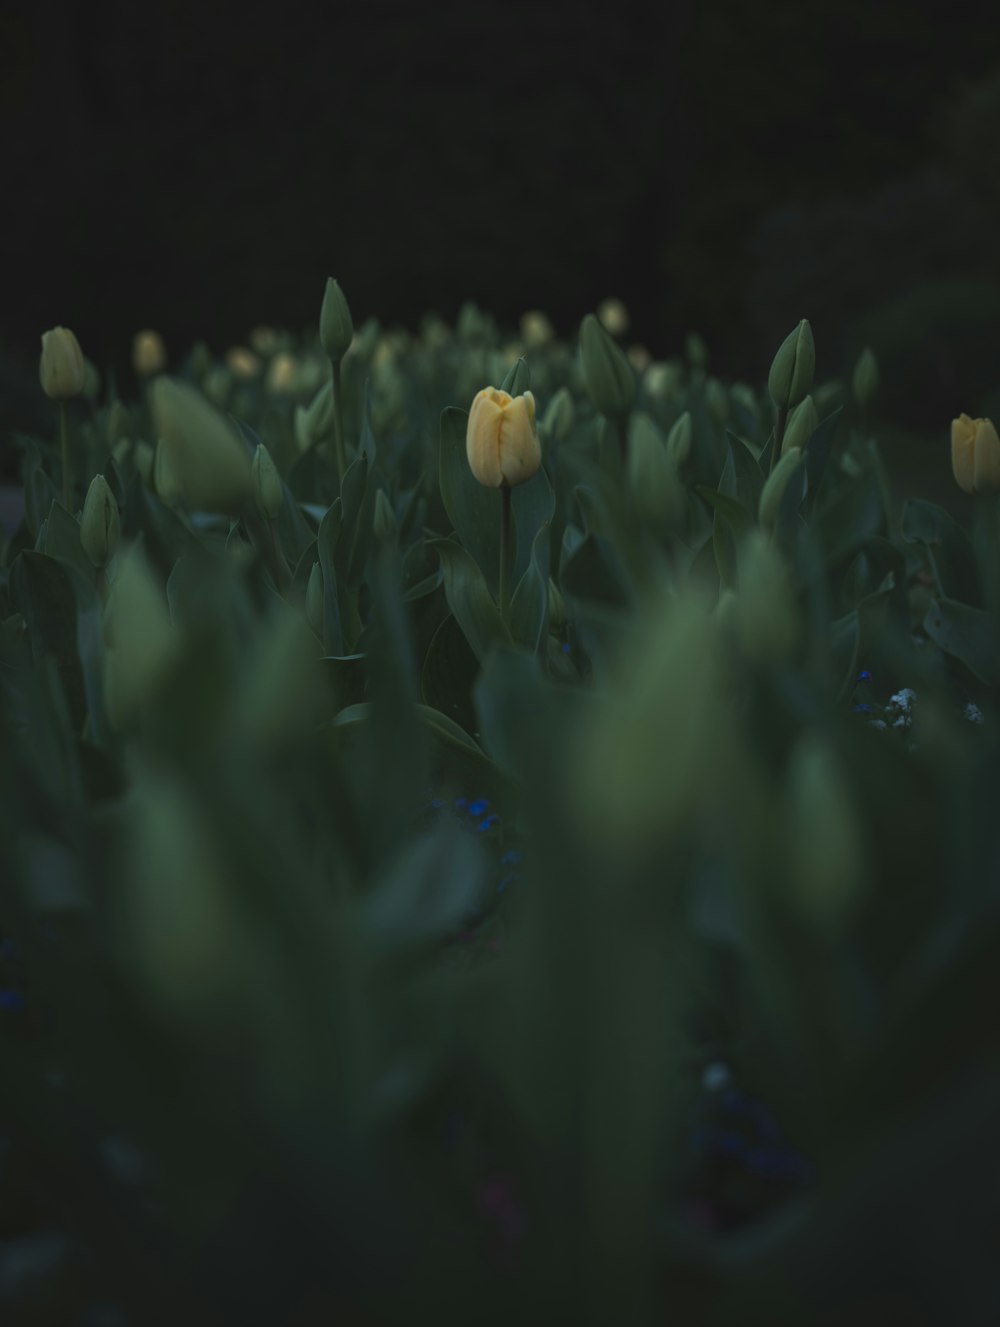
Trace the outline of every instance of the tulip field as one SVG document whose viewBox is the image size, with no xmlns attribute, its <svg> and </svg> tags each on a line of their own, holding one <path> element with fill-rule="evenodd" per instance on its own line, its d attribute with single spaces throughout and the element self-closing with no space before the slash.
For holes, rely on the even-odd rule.
<svg viewBox="0 0 1000 1327">
<path fill-rule="evenodd" d="M 136 389 L 122 392 L 66 326 L 42 333 L 39 373 L 52 428 L 2 440 L 19 458 L 18 509 L 0 553 L 0 1323 L 85 1327 L 549 1324 L 692 1327 L 997 1323 L 995 1118 L 1000 1105 L 1000 735 L 1000 437 L 958 401 L 942 447 L 973 513 L 965 525 L 935 501 L 893 492 L 870 415 L 879 390 L 877 346 L 849 366 L 826 362 L 821 330 L 803 318 L 775 351 L 766 383 L 721 381 L 700 336 L 666 359 L 628 342 L 628 311 L 609 299 L 565 342 L 538 310 L 509 330 L 469 302 L 453 327 L 428 314 L 416 333 L 353 320 L 344 289 L 329 279 L 315 325 L 299 332 L 261 327 L 219 357 L 202 342 L 168 349 L 153 328 L 131 339 Z"/>
</svg>

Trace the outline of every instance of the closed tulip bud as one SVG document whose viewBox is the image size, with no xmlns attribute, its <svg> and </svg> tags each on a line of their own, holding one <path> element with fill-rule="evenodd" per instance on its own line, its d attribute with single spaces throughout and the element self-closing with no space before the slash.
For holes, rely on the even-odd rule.
<svg viewBox="0 0 1000 1327">
<path fill-rule="evenodd" d="M 132 350 L 132 362 L 135 373 L 142 378 L 151 377 L 165 371 L 167 360 L 165 345 L 159 333 L 151 328 L 137 332 L 133 339 Z"/>
<path fill-rule="evenodd" d="M 261 443 L 257 448 L 252 461 L 251 470 L 255 505 L 260 515 L 266 519 L 275 520 L 284 506 L 284 489 L 281 477 L 267 447 Z"/>
<path fill-rule="evenodd" d="M 278 346 L 278 337 L 274 328 L 264 325 L 258 325 L 249 334 L 250 345 L 257 354 L 266 357 L 274 354 Z"/>
<path fill-rule="evenodd" d="M 789 409 L 798 404 L 811 389 L 815 365 L 815 349 L 812 331 L 808 320 L 802 319 L 796 328 L 785 339 L 774 357 L 769 374 L 768 383 L 769 394 L 777 407 Z"/>
<path fill-rule="evenodd" d="M 111 560 L 117 548 L 120 531 L 119 511 L 112 492 L 103 475 L 96 475 L 90 483 L 82 512 L 80 529 L 81 545 L 94 567 L 103 567 Z"/>
<path fill-rule="evenodd" d="M 101 387 L 101 380 L 99 372 L 93 362 L 84 356 L 84 382 L 82 393 L 85 399 L 92 402 L 96 401 L 100 393 Z"/>
<path fill-rule="evenodd" d="M 107 437 L 109 444 L 114 446 L 119 440 L 131 438 L 131 423 L 128 411 L 122 402 L 116 398 L 112 403 L 109 411 L 107 423 Z"/>
<path fill-rule="evenodd" d="M 376 494 L 374 516 L 374 532 L 377 539 L 381 541 L 390 541 L 396 538 L 398 527 L 396 518 L 390 502 L 384 490 L 379 489 Z"/>
<path fill-rule="evenodd" d="M 233 378 L 228 368 L 220 363 L 212 366 L 206 374 L 202 384 L 202 390 L 206 398 L 219 409 L 223 409 L 228 405 L 233 385 Z"/>
<path fill-rule="evenodd" d="M 76 337 L 69 329 L 59 326 L 41 335 L 42 351 L 40 361 L 40 381 L 44 392 L 51 400 L 69 400 L 83 393 L 86 373 L 83 354 Z"/>
<path fill-rule="evenodd" d="M 720 427 L 725 425 L 729 417 L 729 407 L 725 389 L 718 379 L 711 378 L 706 382 L 705 393 L 705 404 L 709 414 Z"/>
<path fill-rule="evenodd" d="M 824 930 L 840 929 L 848 909 L 862 889 L 867 868 L 867 856 L 863 828 L 850 787 L 827 740 L 813 732 L 806 732 L 794 746 L 786 775 L 787 840 L 789 852 L 787 883 L 792 902 L 804 919 Z"/>
<path fill-rule="evenodd" d="M 195 509 L 238 513 L 245 509 L 252 496 L 253 488 L 250 457 L 240 436 L 233 425 L 207 402 L 194 388 L 165 376 L 154 381 L 150 390 L 152 411 L 159 439 L 159 444 L 188 504 Z"/>
<path fill-rule="evenodd" d="M 597 410 L 606 417 L 613 420 L 623 419 L 632 407 L 637 389 L 634 372 L 625 355 L 595 315 L 587 314 L 581 323 L 580 344 L 584 388 Z"/>
<path fill-rule="evenodd" d="M 954 477 L 961 488 L 968 493 L 1000 490 L 1000 439 L 991 420 L 987 418 L 973 419 L 964 413 L 951 424 L 951 452 Z"/>
<path fill-rule="evenodd" d="M 554 330 L 552 324 L 544 313 L 537 310 L 526 312 L 522 317 L 520 323 L 521 336 L 526 348 L 530 350 L 539 350 L 550 344 L 554 337 Z"/>
<path fill-rule="evenodd" d="M 509 369 L 503 381 L 499 390 L 515 397 L 521 395 L 529 389 L 530 383 L 530 374 L 526 360 L 515 354 L 509 365 Z"/>
<path fill-rule="evenodd" d="M 777 663 L 787 659 L 798 644 L 800 637 L 800 621 L 793 588 L 785 561 L 778 550 L 759 529 L 748 533 L 739 557 L 739 589 L 734 617 L 739 638 L 744 651 L 751 660 L 763 664 Z"/>
<path fill-rule="evenodd" d="M 320 339 L 324 352 L 332 362 L 338 363 L 343 359 L 351 345 L 354 333 L 353 324 L 347 301 L 337 281 L 328 277 L 320 315 Z"/>
<path fill-rule="evenodd" d="M 323 635 L 324 609 L 324 583 L 321 565 L 316 561 L 311 569 L 307 585 L 305 600 L 306 619 L 310 627 L 318 638 L 322 641 Z"/>
<path fill-rule="evenodd" d="M 304 452 L 311 446 L 327 437 L 332 427 L 333 411 L 332 384 L 329 379 L 317 393 L 308 407 L 296 407 L 294 425 L 296 440 L 299 450 Z"/>
<path fill-rule="evenodd" d="M 649 395 L 658 400 L 673 399 L 680 395 L 684 374 L 683 366 L 675 360 L 652 363 L 645 372 L 643 382 L 645 389 Z"/>
<path fill-rule="evenodd" d="M 652 362 L 652 356 L 646 347 L 640 344 L 632 344 L 627 349 L 627 356 L 630 363 L 638 374 L 642 375 Z"/>
<path fill-rule="evenodd" d="M 470 409 L 467 427 L 467 457 L 474 476 L 483 485 L 496 489 L 505 484 L 512 487 L 529 480 L 538 470 L 541 460 L 541 450 L 535 427 L 535 403 L 531 391 L 516 397 L 490 386 L 477 393 Z"/>
<path fill-rule="evenodd" d="M 817 410 L 812 396 L 808 395 L 789 413 L 782 441 L 782 455 L 791 450 L 805 448 L 820 422 Z"/>
<path fill-rule="evenodd" d="M 291 394 L 296 390 L 297 382 L 297 368 L 295 358 L 289 352 L 281 352 L 274 357 L 269 366 L 266 382 L 268 390 L 276 395 Z"/>
<path fill-rule="evenodd" d="M 172 666 L 180 648 L 178 636 L 171 622 L 164 596 L 140 550 L 134 545 L 119 558 L 118 572 L 105 608 L 103 626 L 106 649 L 104 667 L 105 702 L 112 727 L 119 732 L 128 726 Z"/>
<path fill-rule="evenodd" d="M 154 456 L 154 450 L 148 442 L 140 440 L 135 444 L 134 460 L 137 472 L 144 483 L 150 484 L 152 479 Z"/>
<path fill-rule="evenodd" d="M 761 492 L 759 503 L 758 519 L 762 528 L 769 531 L 773 528 L 784 492 L 803 461 L 805 453 L 798 447 L 783 453 L 765 482 Z"/>
<path fill-rule="evenodd" d="M 675 422 L 668 433 L 666 445 L 668 457 L 679 471 L 687 461 L 691 453 L 693 440 L 693 428 L 691 416 L 689 411 L 684 411 Z"/>
<path fill-rule="evenodd" d="M 567 387 L 561 387 L 550 401 L 543 418 L 543 425 L 549 436 L 557 441 L 563 441 L 571 433 L 575 420 L 575 411 L 571 394 Z"/>
<path fill-rule="evenodd" d="M 703 370 L 707 368 L 709 357 L 707 347 L 702 337 L 696 332 L 689 332 L 685 338 L 685 354 L 690 366 Z"/>
<path fill-rule="evenodd" d="M 878 370 L 876 358 L 871 348 L 866 347 L 859 358 L 853 372 L 852 379 L 852 389 L 855 399 L 862 410 L 868 407 L 876 392 L 878 385 Z"/>
<path fill-rule="evenodd" d="M 226 353 L 225 358 L 226 364 L 233 376 L 240 380 L 247 381 L 257 376 L 261 368 L 261 361 L 249 348 L 241 346 L 231 347 Z"/>
<path fill-rule="evenodd" d="M 170 508 L 178 506 L 184 499 L 184 492 L 173 465 L 169 449 L 164 446 L 161 439 L 154 450 L 151 460 L 150 473 L 146 478 L 159 499 Z"/>
<path fill-rule="evenodd" d="M 670 460 L 664 443 L 653 421 L 643 414 L 633 415 L 630 425 L 627 459 L 629 482 L 636 509 L 641 518 L 659 527 L 669 527 L 682 517 L 685 509 L 684 491 L 675 467 Z"/>
<path fill-rule="evenodd" d="M 621 300 L 614 298 L 607 298 L 600 303 L 597 310 L 597 316 L 604 327 L 614 337 L 621 337 L 628 330 L 630 323 L 628 312 Z"/>
<path fill-rule="evenodd" d="M 111 447 L 111 455 L 119 466 L 123 464 L 131 449 L 131 442 L 126 438 L 121 438 Z"/>
</svg>

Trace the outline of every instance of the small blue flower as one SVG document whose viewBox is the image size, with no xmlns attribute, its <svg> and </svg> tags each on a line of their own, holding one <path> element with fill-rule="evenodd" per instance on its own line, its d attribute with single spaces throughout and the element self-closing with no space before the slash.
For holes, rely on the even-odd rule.
<svg viewBox="0 0 1000 1327">
<path fill-rule="evenodd" d="M 868 704 L 855 704 L 853 707 L 853 711 L 857 713 L 871 713 L 872 707 Z"/>
<path fill-rule="evenodd" d="M 491 814 L 478 825 L 477 832 L 482 833 L 486 832 L 500 821 L 500 817 L 495 814 Z"/>
<path fill-rule="evenodd" d="M 858 681 L 864 681 L 871 680 L 872 675 L 869 670 L 864 670 L 859 673 L 858 677 Z"/>
<path fill-rule="evenodd" d="M 562 653 L 567 655 L 571 653 L 571 646 L 569 642 L 565 642 L 562 646 Z"/>
<path fill-rule="evenodd" d="M 521 863 L 523 855 L 519 850 L 514 849 L 510 849 L 500 859 L 501 864 L 506 865 L 516 865 Z"/>
<path fill-rule="evenodd" d="M 488 810 L 489 804 L 488 799 L 482 798 L 470 804 L 467 809 L 470 816 L 476 817 L 481 816 Z"/>
</svg>

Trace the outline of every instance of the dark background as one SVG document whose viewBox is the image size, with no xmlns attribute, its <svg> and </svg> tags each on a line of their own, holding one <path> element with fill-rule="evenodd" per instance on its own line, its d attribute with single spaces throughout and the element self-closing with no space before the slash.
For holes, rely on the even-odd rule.
<svg viewBox="0 0 1000 1327">
<path fill-rule="evenodd" d="M 863 344 L 872 343 L 883 371 L 879 408 L 899 428 L 941 437 L 959 410 L 984 414 L 1000 381 L 1000 23 L 984 5 L 811 0 L 591 4 L 513 0 L 489 8 L 458 0 L 423 7 L 405 0 L 231 7 L 181 0 L 137 7 L 131 0 L 14 0 L 0 16 L 3 288 L 0 304 L 0 426 L 48 427 L 50 411 L 36 384 L 40 333 L 59 323 L 74 329 L 88 358 L 130 391 L 129 346 L 137 328 L 159 328 L 174 365 L 197 338 L 221 353 L 260 322 L 300 330 L 316 320 L 327 275 L 338 277 L 358 325 L 371 315 L 412 328 L 432 309 L 450 321 L 471 297 L 512 329 L 525 309 L 542 307 L 565 336 L 609 293 L 625 300 L 635 339 L 659 358 L 681 353 L 687 329 L 703 334 L 717 375 L 762 382 L 777 344 L 802 315 L 810 318 L 817 343 L 817 380 L 846 376 Z"/>
</svg>

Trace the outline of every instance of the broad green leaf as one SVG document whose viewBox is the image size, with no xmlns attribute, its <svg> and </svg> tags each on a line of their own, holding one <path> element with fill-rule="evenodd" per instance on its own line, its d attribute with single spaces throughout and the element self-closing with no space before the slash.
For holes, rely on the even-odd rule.
<svg viewBox="0 0 1000 1327">
<path fill-rule="evenodd" d="M 470 553 L 453 540 L 432 540 L 431 544 L 439 553 L 443 569 L 445 591 L 449 606 L 478 660 L 482 663 L 493 646 L 498 643 L 510 643 L 510 635 L 502 620 L 480 569 Z"/>
<path fill-rule="evenodd" d="M 497 595 L 499 586 L 499 552 L 501 505 L 500 492 L 478 484 L 469 466 L 466 451 L 467 412 L 449 406 L 442 412 L 440 424 L 439 478 L 441 496 L 448 516 L 461 544 L 478 565 L 490 592 Z"/>
<path fill-rule="evenodd" d="M 535 538 L 531 561 L 515 590 L 511 606 L 510 630 L 512 638 L 516 643 L 533 652 L 538 652 L 547 635 L 548 625 L 549 533 L 549 527 L 547 521 L 539 529 Z"/>
<path fill-rule="evenodd" d="M 964 664 L 974 675 L 989 686 L 1000 686 L 1000 630 L 995 619 L 988 613 L 948 598 L 939 598 L 931 601 L 923 622 L 924 630 L 941 649 Z"/>
</svg>

